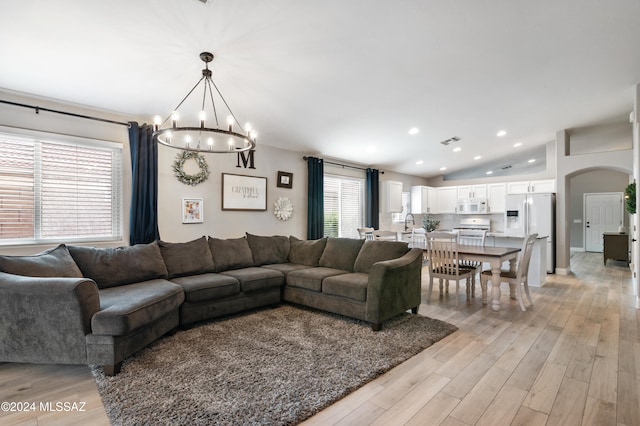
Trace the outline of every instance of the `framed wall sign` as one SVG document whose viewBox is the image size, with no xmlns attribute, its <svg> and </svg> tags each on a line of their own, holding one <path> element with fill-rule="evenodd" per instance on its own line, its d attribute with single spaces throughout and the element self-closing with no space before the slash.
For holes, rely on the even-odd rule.
<svg viewBox="0 0 640 426">
<path fill-rule="evenodd" d="M 277 187 L 290 188 L 292 188 L 292 185 L 293 173 L 278 171 L 277 182 Z"/>
<path fill-rule="evenodd" d="M 203 198 L 182 198 L 182 223 L 203 223 L 204 218 L 203 215 Z"/>
<path fill-rule="evenodd" d="M 267 211 L 267 177 L 257 177 L 222 173 L 222 210 L 236 210 Z"/>
</svg>

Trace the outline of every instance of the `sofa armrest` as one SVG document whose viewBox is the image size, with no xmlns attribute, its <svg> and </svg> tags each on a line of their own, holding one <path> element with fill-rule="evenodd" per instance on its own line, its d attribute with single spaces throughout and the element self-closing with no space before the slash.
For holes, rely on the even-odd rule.
<svg viewBox="0 0 640 426">
<path fill-rule="evenodd" d="M 86 363 L 86 335 L 91 333 L 91 318 L 99 309 L 99 293 L 94 281 L 84 278 L 41 278 L 20 276 L 0 272 L 0 361 L 36 363 Z"/>
<path fill-rule="evenodd" d="M 423 254 L 421 249 L 414 248 L 399 258 L 375 263 L 370 270 L 368 281 L 365 320 L 373 324 L 379 324 L 409 309 L 417 308 L 421 302 L 421 274 Z"/>
</svg>

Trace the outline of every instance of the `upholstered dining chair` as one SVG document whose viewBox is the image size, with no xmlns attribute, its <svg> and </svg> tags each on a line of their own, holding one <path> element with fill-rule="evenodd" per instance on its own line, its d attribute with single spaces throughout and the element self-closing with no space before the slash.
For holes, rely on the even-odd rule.
<svg viewBox="0 0 640 426">
<path fill-rule="evenodd" d="M 357 230 L 359 234 L 360 239 L 370 240 L 374 240 L 373 234 L 374 228 L 368 227 L 360 227 L 362 228 L 357 228 Z"/>
<path fill-rule="evenodd" d="M 460 245 L 485 246 L 486 230 L 467 229 L 465 230 L 459 230 L 458 233 L 459 236 L 458 241 Z M 461 260 L 460 265 L 466 268 L 473 268 L 475 271 L 472 277 L 470 285 L 467 288 L 467 292 L 471 291 L 471 297 L 475 297 L 476 278 L 476 274 L 480 274 L 482 271 L 482 262 L 466 260 Z"/>
<path fill-rule="evenodd" d="M 427 233 L 427 247 L 429 262 L 429 281 L 428 300 L 430 300 L 432 292 L 434 278 L 438 278 L 439 282 L 440 294 L 443 295 L 443 284 L 446 284 L 446 288 L 447 294 L 449 289 L 449 281 L 452 280 L 456 282 L 456 308 L 458 305 L 459 299 L 458 294 L 460 281 L 465 280 L 469 281 L 475 272 L 475 268 L 467 268 L 460 265 L 458 253 L 458 235 L 455 233 L 435 232 Z M 467 292 L 467 300 L 469 300 L 469 293 Z"/>
<path fill-rule="evenodd" d="M 510 289 L 510 293 L 513 294 L 513 288 L 515 285 L 515 294 L 522 310 L 526 311 L 522 294 L 522 287 L 523 287 L 530 305 L 532 308 L 533 302 L 530 293 L 527 279 L 530 261 L 534 245 L 538 234 L 530 234 L 524 241 L 515 271 L 507 270 L 501 270 L 500 275 L 500 283 L 492 283 L 492 285 L 499 285 L 503 282 L 509 283 Z M 492 277 L 492 270 L 483 270 L 480 276 L 482 287 L 486 289 L 486 284 Z"/>
</svg>

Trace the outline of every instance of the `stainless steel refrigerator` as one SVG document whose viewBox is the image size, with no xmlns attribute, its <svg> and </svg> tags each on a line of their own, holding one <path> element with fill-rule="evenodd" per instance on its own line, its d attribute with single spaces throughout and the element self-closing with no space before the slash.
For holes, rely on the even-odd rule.
<svg viewBox="0 0 640 426">
<path fill-rule="evenodd" d="M 555 268 L 555 194 L 551 193 L 545 193 L 543 194 L 511 194 L 506 196 L 505 215 L 505 234 L 510 236 L 521 237 L 536 233 L 540 236 L 547 236 L 547 273 L 553 273 Z"/>
</svg>

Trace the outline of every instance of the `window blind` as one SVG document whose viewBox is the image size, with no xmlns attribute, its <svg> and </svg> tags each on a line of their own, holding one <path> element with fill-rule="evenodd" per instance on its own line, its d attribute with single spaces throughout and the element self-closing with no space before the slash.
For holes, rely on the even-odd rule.
<svg viewBox="0 0 640 426">
<path fill-rule="evenodd" d="M 325 236 L 335 237 L 356 238 L 360 238 L 356 228 L 363 227 L 364 218 L 364 180 L 360 179 L 349 178 L 330 176 L 325 176 L 324 181 L 324 222 Z"/>
<path fill-rule="evenodd" d="M 56 241 L 113 240 L 121 238 L 121 205 L 122 191 L 121 148 L 105 142 L 73 143 L 22 138 L 11 135 L 0 135 L 2 150 L 0 154 L 0 244 Z"/>
</svg>

